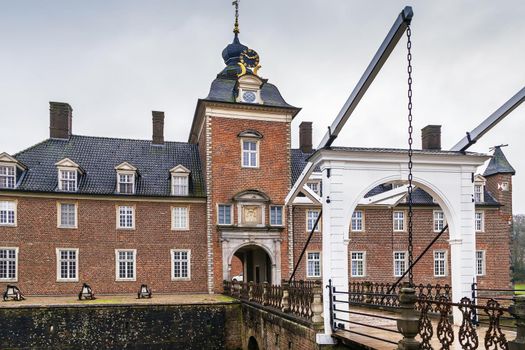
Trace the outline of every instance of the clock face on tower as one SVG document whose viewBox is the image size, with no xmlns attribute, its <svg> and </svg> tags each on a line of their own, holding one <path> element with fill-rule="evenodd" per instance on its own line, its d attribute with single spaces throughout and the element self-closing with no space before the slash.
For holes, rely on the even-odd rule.
<svg viewBox="0 0 525 350">
<path fill-rule="evenodd" d="M 247 49 L 242 52 L 240 57 L 240 61 L 245 67 L 252 68 L 256 68 L 259 64 L 259 57 L 256 51 L 252 49 Z"/>
<path fill-rule="evenodd" d="M 246 91 L 242 94 L 242 98 L 244 102 L 252 103 L 255 102 L 256 98 L 256 96 L 254 92 L 252 91 Z"/>
</svg>

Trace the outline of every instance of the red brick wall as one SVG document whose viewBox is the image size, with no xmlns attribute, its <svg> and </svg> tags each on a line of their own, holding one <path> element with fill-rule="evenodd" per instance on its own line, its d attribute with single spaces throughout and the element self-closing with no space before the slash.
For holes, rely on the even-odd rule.
<svg viewBox="0 0 525 350">
<path fill-rule="evenodd" d="M 18 221 L 17 227 L 0 227 L 0 239 L 3 247 L 19 247 L 18 272 L 18 285 L 25 294 L 43 294 L 50 295 L 78 293 L 83 282 L 90 283 L 95 293 L 129 293 L 136 292 L 141 283 L 146 283 L 155 292 L 206 292 L 206 265 L 202 263 L 206 257 L 205 203 L 189 204 L 190 231 L 171 231 L 171 207 L 175 203 L 117 201 L 78 199 L 78 229 L 69 229 L 57 228 L 57 199 L 18 197 L 17 217 Z M 56 263 L 56 248 L 79 248 L 79 282 L 57 282 Z M 135 282 L 115 282 L 115 249 L 137 249 Z M 191 281 L 171 281 L 171 249 L 191 249 Z M 135 230 L 116 230 L 116 208 L 118 204 L 135 204 Z M 0 283 L 0 290 L 4 290 L 6 283 Z"/>
<path fill-rule="evenodd" d="M 294 229 L 293 236 L 294 244 L 293 259 L 295 268 L 301 253 L 305 246 L 310 232 L 307 231 L 306 214 L 308 209 L 321 209 L 314 207 L 301 207 L 297 206 L 293 208 L 293 225 Z M 296 280 L 315 279 L 315 278 L 306 278 L 307 252 L 322 252 L 322 230 L 318 232 L 314 232 L 303 257 L 298 266 L 296 273 L 294 277 Z M 322 222 L 320 221 L 318 226 L 322 227 Z M 322 253 L 321 255 L 321 263 L 322 261 Z"/>
<path fill-rule="evenodd" d="M 350 277 L 350 281 L 392 282 L 398 279 L 394 275 L 393 251 L 407 251 L 408 239 L 408 232 L 393 232 L 393 226 L 392 215 L 393 209 L 381 208 L 364 208 L 364 232 L 349 232 L 349 275 L 351 270 L 350 251 L 366 251 L 366 276 L 361 278 Z M 510 261 L 509 226 L 497 208 L 484 208 L 485 231 L 476 233 L 477 249 L 486 251 L 486 272 L 484 276 L 478 276 L 478 281 L 480 288 L 508 288 L 510 284 Z M 414 283 L 450 284 L 450 252 L 448 240 L 448 233 L 444 233 L 441 237 L 420 261 L 414 270 Z M 414 210 L 414 229 L 413 233 L 414 259 L 425 249 L 437 233 L 433 231 L 433 210 L 438 208 L 429 207 L 423 208 L 419 207 Z M 296 206 L 293 210 L 294 238 L 294 265 L 296 264 L 300 254 L 304 247 L 309 232 L 306 232 L 306 208 Z M 434 250 L 446 250 L 448 259 L 447 277 L 434 277 L 434 267 L 433 254 Z M 320 233 L 315 233 L 306 251 L 322 251 L 322 238 Z M 300 263 L 296 276 L 297 279 L 305 279 L 306 255 Z M 393 210 L 404 210 L 397 207 Z"/>
<path fill-rule="evenodd" d="M 265 193 L 271 199 L 271 204 L 284 205 L 284 200 L 288 192 L 290 171 L 289 162 L 289 149 L 290 123 L 211 117 L 212 153 L 212 169 L 211 200 L 213 213 L 212 218 L 214 250 L 214 281 L 216 290 L 220 291 L 222 287 L 222 251 L 219 233 L 215 226 L 217 220 L 216 207 L 217 203 L 231 203 L 232 197 L 243 191 L 253 189 Z M 241 142 L 238 134 L 247 129 L 254 129 L 263 135 L 259 145 L 259 168 L 242 168 L 241 163 Z M 287 256 L 288 239 L 286 226 L 281 233 L 281 260 L 282 276 L 288 275 Z M 234 207 L 233 221 L 237 222 L 237 212 Z M 267 207 L 265 222 L 269 223 L 269 211 Z M 286 216 L 283 221 L 286 223 Z M 283 208 L 283 216 L 285 212 Z"/>
</svg>

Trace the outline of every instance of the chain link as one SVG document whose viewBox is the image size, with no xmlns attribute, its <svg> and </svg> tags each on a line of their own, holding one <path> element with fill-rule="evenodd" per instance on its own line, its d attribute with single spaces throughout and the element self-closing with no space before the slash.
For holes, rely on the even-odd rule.
<svg viewBox="0 0 525 350">
<path fill-rule="evenodd" d="M 413 279 L 413 271 L 412 267 L 413 261 L 413 203 L 412 198 L 413 186 L 412 184 L 413 176 L 412 172 L 413 164 L 412 158 L 413 154 L 412 143 L 413 145 L 413 138 L 412 136 L 413 132 L 412 119 L 413 121 L 412 110 L 412 59 L 411 48 L 412 44 L 411 39 L 411 29 L 409 25 L 406 32 L 407 34 L 407 55 L 408 91 L 408 163 L 408 168 L 409 172 L 408 177 L 408 249 L 409 281 L 410 286 L 414 286 Z"/>
</svg>

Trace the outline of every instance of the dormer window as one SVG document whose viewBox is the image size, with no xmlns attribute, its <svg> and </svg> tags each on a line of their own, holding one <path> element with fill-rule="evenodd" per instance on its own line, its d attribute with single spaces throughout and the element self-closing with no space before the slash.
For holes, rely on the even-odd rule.
<svg viewBox="0 0 525 350">
<path fill-rule="evenodd" d="M 124 162 L 115 167 L 117 174 L 117 187 L 116 191 L 120 194 L 126 194 L 128 195 L 135 194 L 136 182 L 137 168 L 127 162 Z"/>
<path fill-rule="evenodd" d="M 258 77 L 254 75 L 243 75 L 238 80 L 238 93 L 237 102 L 249 103 L 254 104 L 263 104 L 263 101 L 261 97 L 261 88 L 263 81 Z"/>
<path fill-rule="evenodd" d="M 171 176 L 171 194 L 174 196 L 189 196 L 189 182 L 190 170 L 182 165 L 178 165 L 170 170 Z"/>
<path fill-rule="evenodd" d="M 14 158 L 4 152 L 0 154 L 0 189 L 15 189 L 17 185 L 17 175 L 19 175 L 27 168 Z"/>
<path fill-rule="evenodd" d="M 64 170 L 60 169 L 59 172 L 59 177 L 60 179 L 59 184 L 59 188 L 61 191 L 72 192 L 76 192 L 77 190 L 77 172 L 74 170 Z"/>
<path fill-rule="evenodd" d="M 77 192 L 78 188 L 78 175 L 83 172 L 79 165 L 70 159 L 66 158 L 54 164 L 58 167 L 58 190 L 65 192 Z"/>
<path fill-rule="evenodd" d="M 13 189 L 15 188 L 16 180 L 16 174 L 15 165 L 11 166 L 1 165 L 0 168 L 0 188 L 3 189 Z"/>
<path fill-rule="evenodd" d="M 476 175 L 474 179 L 474 202 L 476 203 L 480 203 L 484 202 L 484 191 L 485 181 L 486 181 L 484 177 L 480 175 Z"/>
<path fill-rule="evenodd" d="M 129 174 L 122 173 L 118 174 L 118 192 L 122 194 L 133 194 L 134 192 L 134 174 Z"/>
</svg>

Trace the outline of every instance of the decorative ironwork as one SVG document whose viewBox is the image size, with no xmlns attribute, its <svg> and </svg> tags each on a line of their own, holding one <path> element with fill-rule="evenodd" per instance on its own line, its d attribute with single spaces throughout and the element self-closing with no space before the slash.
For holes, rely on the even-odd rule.
<svg viewBox="0 0 525 350">
<path fill-rule="evenodd" d="M 429 317 L 429 313 L 432 309 L 432 305 L 431 302 L 425 294 L 419 298 L 418 303 L 420 306 L 420 310 L 419 329 L 418 333 L 421 338 L 421 342 L 420 349 L 425 350 L 431 350 L 432 348 L 430 342 L 434 333 L 432 323 Z"/>
<path fill-rule="evenodd" d="M 268 295 L 268 305 L 276 308 L 281 309 L 282 303 L 283 294 L 283 290 L 281 286 L 275 285 L 271 285 L 270 288 Z"/>
<path fill-rule="evenodd" d="M 310 319 L 312 315 L 311 307 L 313 300 L 313 293 L 312 288 L 308 282 L 305 285 L 305 281 L 299 281 L 298 283 L 296 282 L 292 283 L 289 287 L 290 313 L 291 313 L 297 316 L 306 318 Z"/>
<path fill-rule="evenodd" d="M 448 299 L 444 296 L 440 296 L 437 305 L 436 303 L 436 308 L 440 315 L 440 317 L 437 328 L 437 336 L 441 345 L 443 350 L 448 350 L 454 341 L 454 334 L 452 325 L 450 321 L 451 304 Z"/>
<path fill-rule="evenodd" d="M 263 303 L 263 296 L 264 288 L 262 284 L 257 284 L 250 282 L 250 284 L 252 287 L 252 292 L 251 301 L 261 304 Z"/>
<path fill-rule="evenodd" d="M 463 349 L 468 350 L 474 350 L 478 348 L 479 342 L 477 333 L 473 322 L 475 314 L 475 306 L 472 300 L 464 296 L 460 302 L 460 306 L 458 307 L 462 314 L 462 323 L 460 327 L 458 335 L 458 339 Z"/>
<path fill-rule="evenodd" d="M 490 349 L 494 350 L 499 349 L 508 349 L 507 340 L 501 329 L 500 323 L 500 319 L 503 314 L 503 310 L 500 305 L 497 301 L 493 299 L 489 299 L 485 307 L 484 306 L 484 311 L 489 317 L 489 327 L 485 336 L 484 344 L 486 349 Z"/>
</svg>

